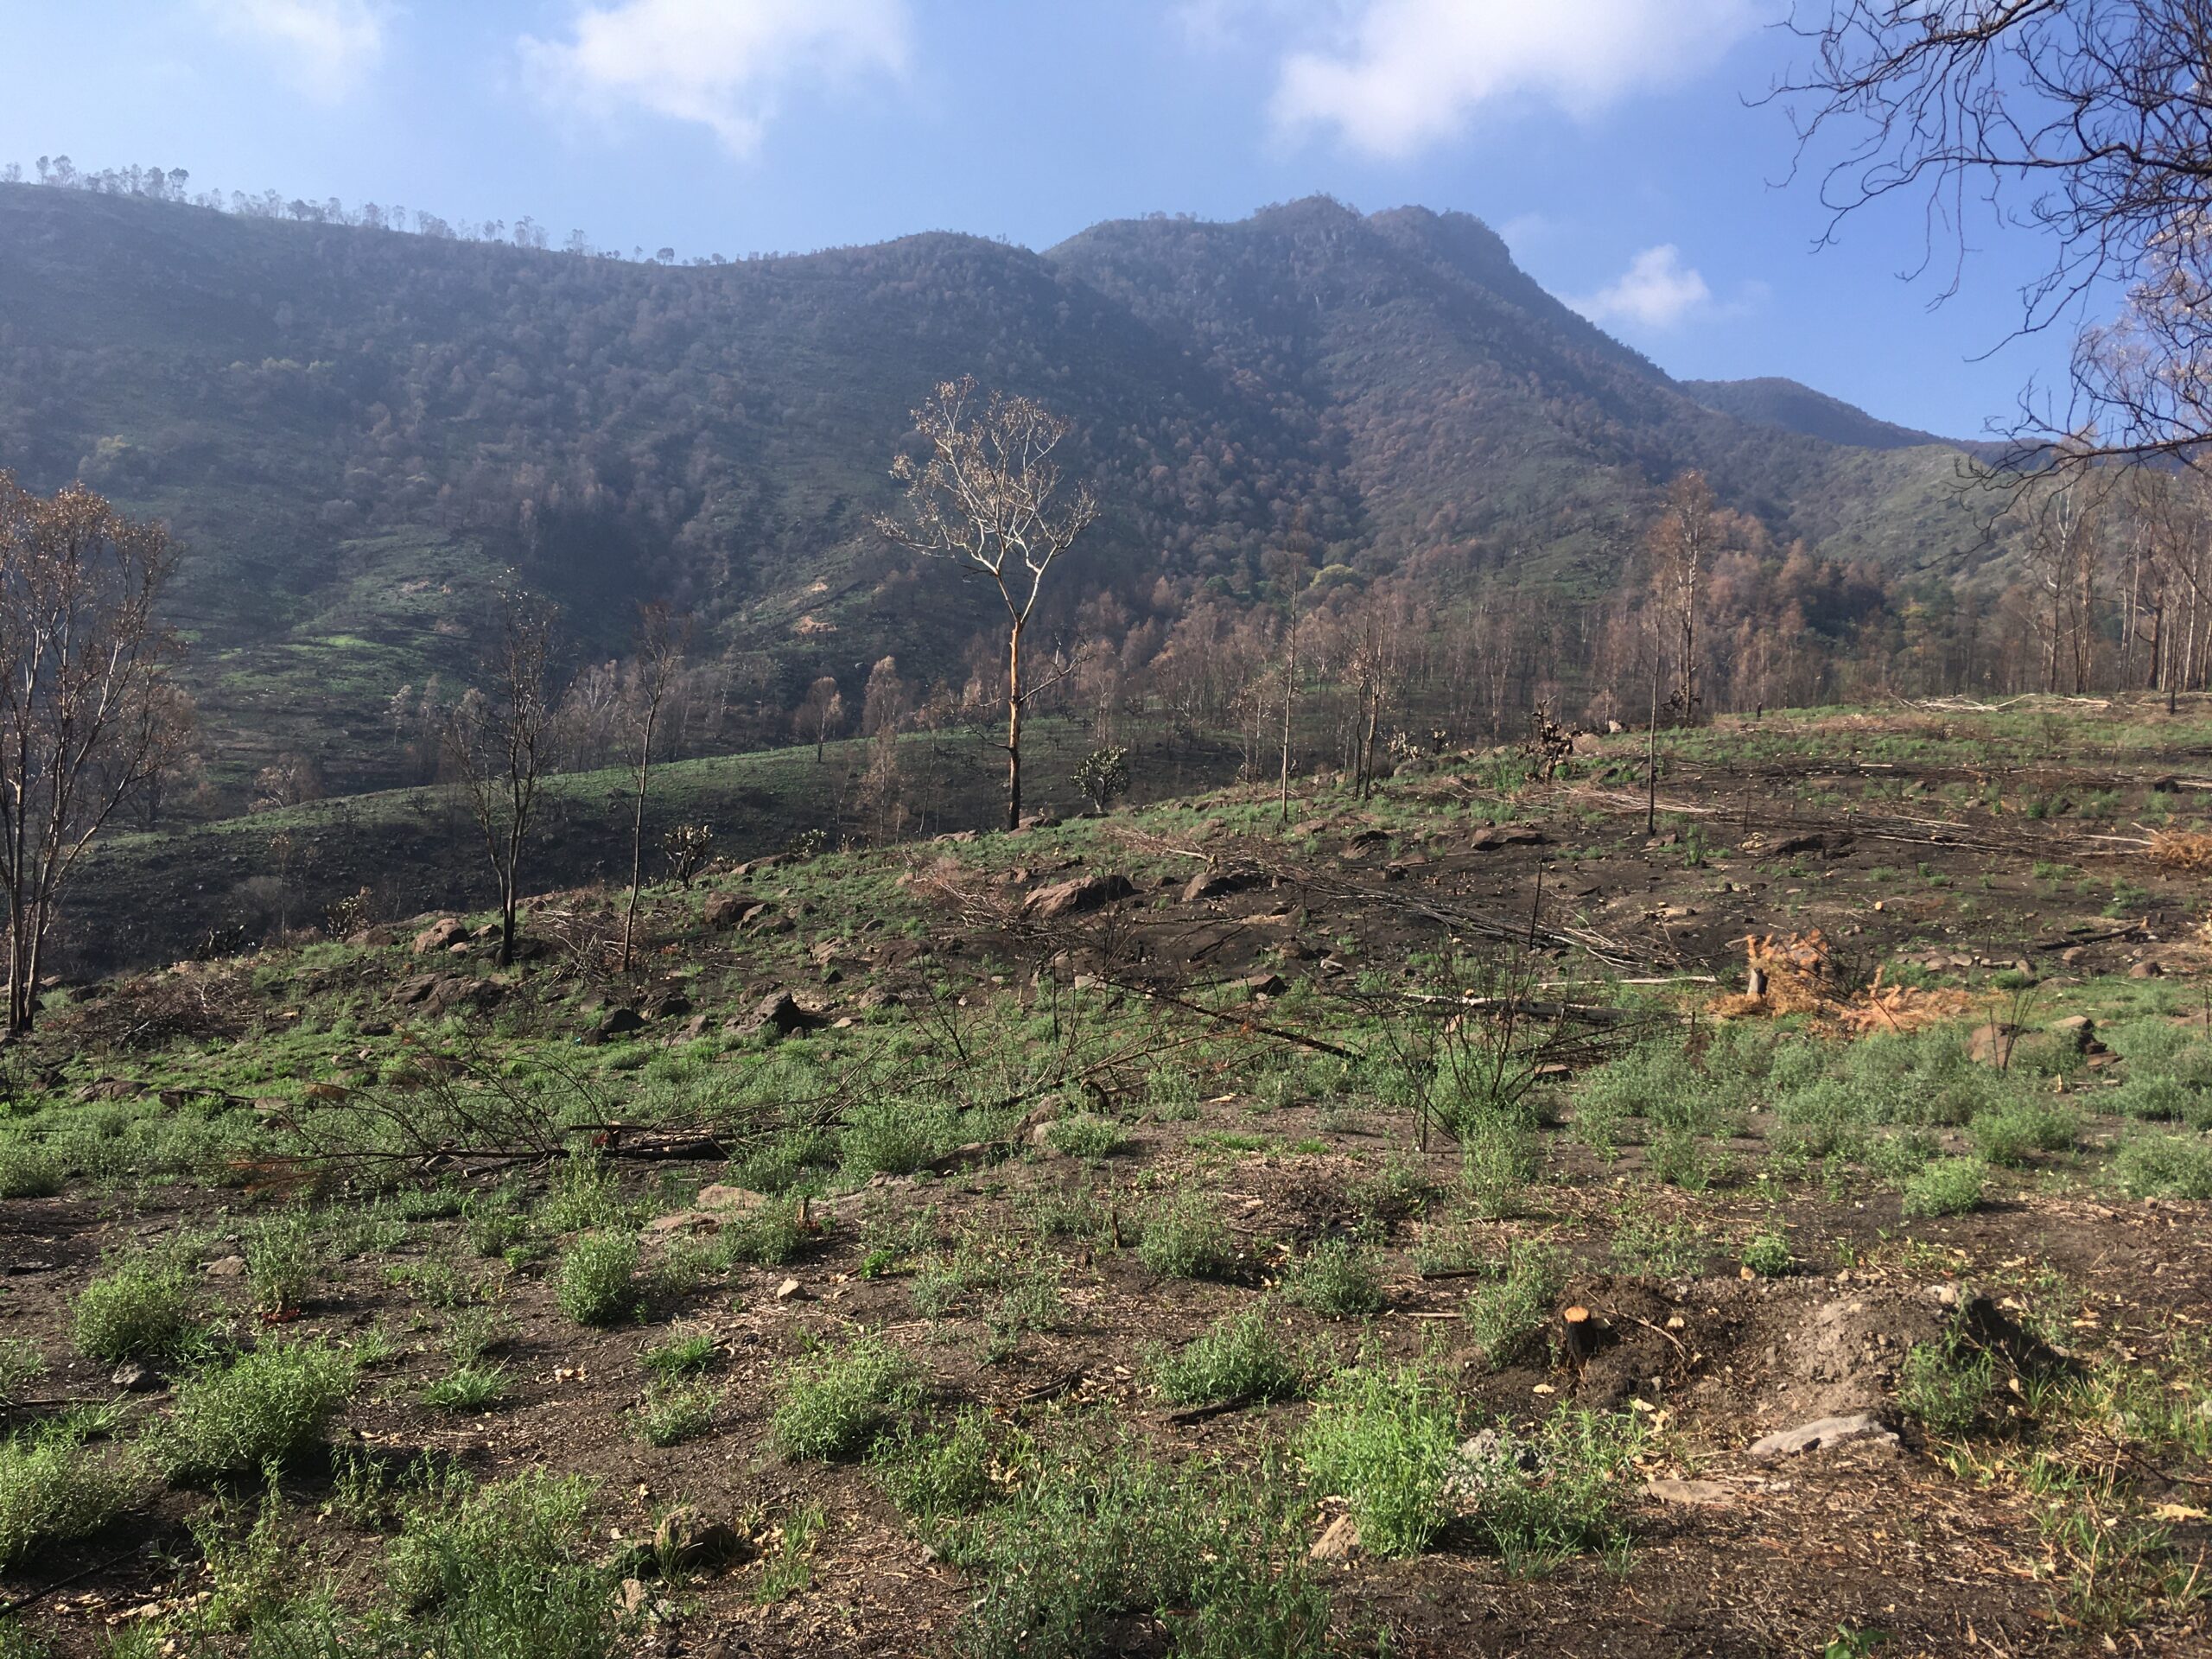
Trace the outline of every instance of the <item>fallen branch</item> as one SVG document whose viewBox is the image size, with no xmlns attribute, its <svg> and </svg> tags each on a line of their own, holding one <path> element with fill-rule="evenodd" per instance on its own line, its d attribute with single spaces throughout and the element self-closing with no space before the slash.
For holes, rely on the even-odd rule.
<svg viewBox="0 0 2212 1659">
<path fill-rule="evenodd" d="M 1357 1061 L 1364 1058 L 1357 1052 L 1286 1028 L 1253 1020 L 1236 1012 L 1217 1010 L 1160 989 L 1111 981 L 1125 991 L 1223 1023 L 1233 1025 L 1280 1040 L 1346 1060 Z"/>
<path fill-rule="evenodd" d="M 1524 1014 L 1538 1019 L 1566 1021 L 1575 1020 L 1592 1025 L 1618 1025 L 1647 1017 L 1639 1012 L 1611 1006 L 1535 1001 L 1501 996 L 1455 996 L 1430 993 L 1402 992 L 1395 994 L 1400 1001 L 1433 1005 L 1444 1005 L 1476 1012 Z"/>
<path fill-rule="evenodd" d="M 2063 936 L 2056 939 L 2035 942 L 2028 949 L 2038 951 L 2059 950 L 2082 945 L 2107 942 L 2145 932 L 2145 923 L 2140 918 L 2122 926 L 2088 934 Z"/>
</svg>

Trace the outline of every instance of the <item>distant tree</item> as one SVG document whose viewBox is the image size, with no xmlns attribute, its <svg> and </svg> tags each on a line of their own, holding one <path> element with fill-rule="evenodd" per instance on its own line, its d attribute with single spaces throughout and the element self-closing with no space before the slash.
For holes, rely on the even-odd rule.
<svg viewBox="0 0 2212 1659">
<path fill-rule="evenodd" d="M 687 891 L 711 854 L 714 836 L 711 825 L 702 822 L 677 823 L 670 827 L 663 835 L 663 849 L 671 874 Z"/>
<path fill-rule="evenodd" d="M 268 811 L 290 807 L 321 798 L 323 786 L 320 771 L 312 759 L 288 750 L 256 773 L 254 795 L 248 809 L 253 811 Z"/>
<path fill-rule="evenodd" d="M 20 487 L 11 474 L 0 470 L 0 880 L 9 907 L 9 1032 L 20 1034 L 32 1029 L 43 951 L 55 922 L 59 899 L 79 855 L 124 799 L 157 774 L 183 749 L 189 704 L 173 695 L 168 672 L 182 649 L 178 636 L 157 620 L 154 607 L 172 562 L 167 534 L 158 524 L 127 520 L 96 493 L 79 484 L 43 499 Z"/>
<path fill-rule="evenodd" d="M 835 677 L 821 676 L 812 682 L 793 720 L 794 734 L 814 743 L 817 765 L 822 762 L 828 735 L 842 722 L 844 709 L 841 691 Z"/>
<path fill-rule="evenodd" d="M 1647 544 L 1651 558 L 1652 595 L 1671 639 L 1676 682 L 1673 698 L 1684 721 L 1695 721 L 1701 696 L 1699 629 L 1704 601 L 1704 587 L 1724 532 L 1711 490 L 1701 473 L 1690 469 L 1671 482 L 1660 513 L 1649 532 Z"/>
<path fill-rule="evenodd" d="M 874 833 L 879 841 L 889 841 L 904 824 L 906 810 L 899 739 L 907 715 L 908 689 L 899 673 L 895 658 L 884 657 L 873 666 L 864 694 L 861 730 L 868 741 L 868 761 L 861 788 L 862 804 L 874 817 Z"/>
<path fill-rule="evenodd" d="M 501 934 L 497 959 L 502 967 L 514 961 L 517 912 L 523 861 L 537 812 L 541 779 L 553 760 L 558 699 L 551 678 L 559 613 L 550 603 L 511 590 L 501 597 L 495 638 L 482 667 L 480 685 L 469 689 L 446 715 L 443 744 L 472 816 L 482 836 L 500 893 Z"/>
<path fill-rule="evenodd" d="M 1078 766 L 1071 780 L 1099 814 L 1108 810 L 1113 801 L 1127 792 L 1131 783 L 1126 747 L 1109 746 L 1092 750 Z"/>
<path fill-rule="evenodd" d="M 887 537 L 918 552 L 950 558 L 991 578 L 1007 613 L 1007 829 L 1018 828 L 1021 811 L 1021 721 L 1026 704 L 1042 687 L 1025 680 L 1024 634 L 1038 605 L 1047 574 L 1097 515 L 1096 499 L 1087 486 L 1077 485 L 1064 502 L 1057 501 L 1063 476 L 1053 453 L 1070 430 L 1069 423 L 1031 399 L 993 391 L 979 406 L 974 377 L 942 383 L 912 419 L 929 454 L 919 461 L 902 452 L 891 471 L 907 490 L 908 518 L 878 518 L 878 529 Z"/>
<path fill-rule="evenodd" d="M 689 625 L 660 602 L 642 607 L 624 704 L 634 747 L 633 773 L 635 783 L 632 833 L 632 868 L 622 933 L 620 971 L 627 972 L 632 963 L 634 923 L 641 885 L 645 821 L 655 739 L 665 703 L 682 671 L 689 647 Z"/>
<path fill-rule="evenodd" d="M 1297 649 L 1300 618 L 1299 599 L 1307 582 L 1310 550 L 1301 518 L 1299 529 L 1283 546 L 1271 550 L 1267 560 L 1268 573 L 1283 594 L 1283 666 L 1281 690 L 1279 794 L 1279 822 L 1287 826 L 1293 750 L 1293 719 L 1297 683 Z"/>
</svg>

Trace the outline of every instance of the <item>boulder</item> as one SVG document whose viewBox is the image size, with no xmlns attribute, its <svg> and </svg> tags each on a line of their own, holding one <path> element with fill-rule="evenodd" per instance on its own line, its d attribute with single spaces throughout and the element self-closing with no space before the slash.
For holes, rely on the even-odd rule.
<svg viewBox="0 0 2212 1659">
<path fill-rule="evenodd" d="M 779 1039 L 826 1025 L 826 1017 L 803 1007 L 787 988 L 766 994 L 747 1018 L 734 1027 L 738 1035 L 751 1035 L 771 1030 Z"/>
<path fill-rule="evenodd" d="M 607 1010 L 594 1025 L 586 1041 L 595 1044 L 629 1035 L 643 1029 L 647 1023 L 644 1016 L 635 1009 L 618 1007 Z"/>
<path fill-rule="evenodd" d="M 703 911 L 703 919 L 708 926 L 715 931 L 728 931 L 735 926 L 746 910 L 755 902 L 747 895 L 732 893 L 718 893 L 708 898 Z"/>
<path fill-rule="evenodd" d="M 1315 1560 L 1343 1560 L 1351 1556 L 1358 1547 L 1359 1538 L 1356 1524 L 1350 1515 L 1341 1515 L 1332 1521 L 1309 1550 L 1309 1559 Z"/>
<path fill-rule="evenodd" d="M 1751 1446 L 1748 1455 L 1753 1462 L 1769 1463 L 1854 1444 L 1894 1447 L 1897 1437 L 1870 1413 L 1857 1413 L 1846 1415 L 1827 1417 L 1766 1434 Z"/>
<path fill-rule="evenodd" d="M 1043 887 L 1029 894 L 1022 907 L 1023 915 L 1036 921 L 1057 919 L 1096 909 L 1132 895 L 1134 886 L 1119 873 L 1073 878 Z"/>
<path fill-rule="evenodd" d="M 414 955 L 425 955 L 450 950 L 454 944 L 465 943 L 469 937 L 467 929 L 456 917 L 442 917 L 415 936 L 411 947 Z"/>
<path fill-rule="evenodd" d="M 1255 878 L 1248 872 L 1211 870 L 1193 876 L 1182 888 L 1180 896 L 1182 903 L 1190 904 L 1240 891 L 1250 886 Z"/>
</svg>

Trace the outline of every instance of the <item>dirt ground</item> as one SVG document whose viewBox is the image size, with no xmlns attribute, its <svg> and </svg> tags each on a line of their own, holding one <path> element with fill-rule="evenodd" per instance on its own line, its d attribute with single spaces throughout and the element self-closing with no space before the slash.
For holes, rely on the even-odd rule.
<svg viewBox="0 0 2212 1659">
<path fill-rule="evenodd" d="M 786 1458 L 768 1431 L 785 1368 L 818 1345 L 869 1331 L 920 1357 L 931 1421 L 966 1404 L 1033 1433 L 1113 1421 L 1162 1460 L 1243 1469 L 1299 1437 L 1313 1408 L 1302 1399 L 1192 1412 L 1162 1402 L 1149 1359 L 1259 1300 L 1322 1239 L 1362 1240 L 1381 1271 L 1381 1311 L 1346 1320 L 1267 1301 L 1289 1339 L 1370 1363 L 1435 1357 L 1449 1367 L 1470 1421 L 1526 1421 L 1572 1403 L 1643 1420 L 1626 1551 L 1519 1575 L 1456 1529 L 1411 1559 L 1320 1558 L 1336 1651 L 1401 1655 L 2191 1654 L 2212 1651 L 2202 1589 L 2133 1595 L 2122 1617 L 2047 1515 L 2113 1500 L 2164 1518 L 2161 1561 L 2205 1563 L 2212 1466 L 2116 1428 L 2069 1467 L 2108 1463 L 2101 1484 L 2043 1488 L 2022 1446 L 2047 1414 L 2024 1389 L 2115 1367 L 2212 1401 L 2196 1341 L 2212 1334 L 2212 1203 L 2115 1191 L 2110 1158 L 2137 1126 L 2101 1102 L 2133 1064 L 2100 1044 L 2050 1088 L 2079 1122 L 2073 1143 L 2005 1170 L 1967 1214 L 1907 1215 L 1895 1187 L 1838 1169 L 1770 1164 L 1782 1137 L 1760 1103 L 1713 1141 L 1711 1181 L 1661 1180 L 1648 1135 L 1601 1155 L 1572 1132 L 1580 1078 L 1622 1040 L 1588 1006 L 1705 1041 L 1718 1011 L 1838 1044 L 1936 1022 L 2024 1041 L 2065 1020 L 2160 1021 L 2201 1038 L 2212 996 L 2192 777 L 2212 762 L 2196 725 L 2096 742 L 1940 713 L 1789 728 L 1809 761 L 1754 721 L 1675 745 L 1649 830 L 1637 753 L 1626 738 L 1500 789 L 1498 756 L 1416 765 L 1363 803 L 1341 789 L 1304 792 L 1288 838 L 1268 799 L 1234 791 L 1109 819 L 721 873 L 696 893 L 655 893 L 645 969 L 613 974 L 593 946 L 611 901 L 587 892 L 539 901 L 543 958 L 502 971 L 467 943 L 427 962 L 397 933 L 120 980 L 72 997 L 18 1065 L 17 1117 L 216 1094 L 270 1112 L 320 1082 L 365 1093 L 392 1056 L 467 1033 L 595 1065 L 613 1053 L 677 1054 L 789 989 L 811 1026 L 774 1052 L 822 1066 L 887 1027 L 921 1033 L 904 1064 L 971 1084 L 1007 1052 L 958 1033 L 1005 1004 L 1036 1052 L 1066 1046 L 1052 1093 L 1122 1124 L 1122 1144 L 1098 1157 L 1059 1153 L 1027 1116 L 999 1143 L 937 1153 L 920 1170 L 836 1181 L 807 1204 L 808 1241 L 785 1262 L 735 1265 L 607 1329 L 563 1314 L 549 1262 L 480 1260 L 461 1216 L 425 1214 L 346 1253 L 281 1331 L 256 1320 L 241 1273 L 247 1220 L 274 1205 L 369 1203 L 362 1172 L 274 1160 L 169 1178 L 73 1175 L 59 1195 L 0 1199 L 0 1336 L 34 1343 L 50 1367 L 10 1426 L 78 1402 L 124 1400 L 120 1439 L 166 1408 L 165 1376 L 125 1393 L 72 1344 L 72 1300 L 103 1262 L 179 1239 L 240 1338 L 391 1337 L 332 1430 L 333 1451 L 287 1471 L 288 1541 L 300 1575 L 373 1595 L 383 1541 L 329 1513 L 334 1456 L 448 1459 L 483 1477 L 543 1465 L 596 1479 L 593 1527 L 611 1554 L 679 1501 L 740 1529 L 739 1559 L 631 1597 L 620 1651 L 710 1656 L 954 1651 L 976 1586 L 912 1529 L 863 1466 Z M 1535 1180 L 1504 1216 L 1454 1211 L 1459 1149 L 1386 1102 L 1295 1068 L 1374 1046 L 1383 1014 L 1452 981 L 1552 1012 L 1560 1099 Z M 186 1522 L 207 1492 L 172 1487 L 117 1526 L 40 1551 L 0 1574 L 0 1597 L 57 1656 L 101 1654 L 118 1631 L 174 1617 L 208 1581 Z M 734 1034 L 685 1081 L 687 1109 L 600 1135 L 645 1224 L 645 1268 L 728 1224 L 693 1195 L 735 1174 L 751 1142 L 715 1145 L 714 1068 L 760 1051 Z M 1530 1239 L 1566 1253 L 1558 1308 L 1588 1310 L 1586 1345 L 1493 1367 L 1465 1332 L 1469 1281 Z M 995 1344 L 979 1295 L 920 1312 L 915 1265 L 957 1238 L 1027 1239 L 1053 1263 L 1059 1313 Z M 450 1319 L 410 1270 L 446 1263 L 504 1323 L 507 1398 L 482 1414 L 429 1409 Z M 1963 1328 L 2002 1363 L 1981 1442 L 1932 1433 L 1897 1404 L 1907 1356 Z M 721 1400 L 702 1438 L 653 1448 L 634 1431 L 644 1342 L 710 1334 Z M 1159 1192 L 1202 1189 L 1236 1253 L 1214 1279 L 1160 1276 L 1129 1248 Z M 543 1160 L 458 1145 L 420 1161 L 421 1182 L 465 1193 L 515 1182 L 537 1203 L 552 1176 Z M 1878 1420 L 1869 1439 L 1764 1461 L 1750 1447 L 1770 1432 L 1857 1412 Z M 1745 939 L 1818 937 L 1815 971 L 1747 997 Z M 785 1522 L 816 1504 L 823 1515 L 798 1583 L 763 1593 Z M 1188 1116 L 1147 1109 L 1162 1067 L 1187 1074 Z M 1166 1652 L 1166 1626 L 1137 1619 L 1102 1651 Z M 1777 1230 L 1791 1270 L 1741 1267 L 1746 1241 Z M 717 925 L 702 907 L 720 894 L 765 906 L 753 920 Z M 936 1241 L 886 1264 L 880 1241 L 919 1225 Z M 1440 1266 L 1431 1245 L 1448 1224 L 1478 1265 Z M 1087 1231 L 1039 1230 L 1051 1204 L 1084 1206 Z M 1314 1491 L 1303 1523 L 1318 1541 L 1344 1503 Z M 1054 906 L 1053 891 L 1109 874 L 1127 885 Z M 606 1014 L 670 1006 L 602 1043 Z M 1624 1254 L 1625 1228 L 1671 1247 Z M 607 1095 L 652 1071 L 606 1071 Z M 1972 1149 L 1950 1126 L 1935 1152 Z"/>
</svg>

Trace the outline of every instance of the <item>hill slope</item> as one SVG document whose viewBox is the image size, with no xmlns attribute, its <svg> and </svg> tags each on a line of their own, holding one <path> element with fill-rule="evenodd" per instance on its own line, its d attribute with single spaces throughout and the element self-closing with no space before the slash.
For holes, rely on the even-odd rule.
<svg viewBox="0 0 2212 1659">
<path fill-rule="evenodd" d="M 1763 377 L 1730 381 L 1688 380 L 1679 383 L 1684 392 L 1706 407 L 1751 424 L 1776 428 L 1847 447 L 1882 450 L 1936 446 L 1975 454 L 2003 448 L 1982 442 L 1954 440 L 1884 421 L 1849 404 L 1784 377 Z"/>
<path fill-rule="evenodd" d="M 1719 412 L 1542 292 L 1478 220 L 1408 208 L 1364 218 L 1330 200 L 1303 200 L 1230 226 L 1155 219 L 1103 225 L 1045 254 L 950 233 L 739 264 L 670 267 L 325 224 L 303 225 L 40 187 L 0 186 L 0 461 L 42 488 L 80 475 L 131 510 L 168 517 L 186 549 L 173 604 L 195 638 L 200 694 L 233 779 L 275 747 L 302 747 L 346 785 L 390 782 L 383 707 L 400 685 L 465 671 L 482 593 L 508 568 L 565 601 L 592 651 L 618 651 L 633 598 L 664 595 L 698 613 L 765 735 L 817 672 L 857 685 L 877 655 L 895 651 L 909 678 L 959 675 L 982 596 L 938 571 L 916 572 L 868 528 L 893 497 L 886 467 L 930 384 L 961 372 L 1045 398 L 1078 423 L 1075 463 L 1095 478 L 1108 511 L 1058 597 L 1065 609 L 1103 589 L 1133 616 L 1173 611 L 1201 588 L 1232 598 L 1255 591 L 1264 549 L 1300 522 L 1331 561 L 1371 571 L 1414 565 L 1446 582 L 1491 563 L 1599 586 L 1615 580 L 1642 503 L 1681 467 L 1706 467 L 1724 499 L 1825 550 L 1910 570 L 1945 570 L 1980 531 L 1947 504 L 1943 452 L 1853 448 Z"/>
</svg>

